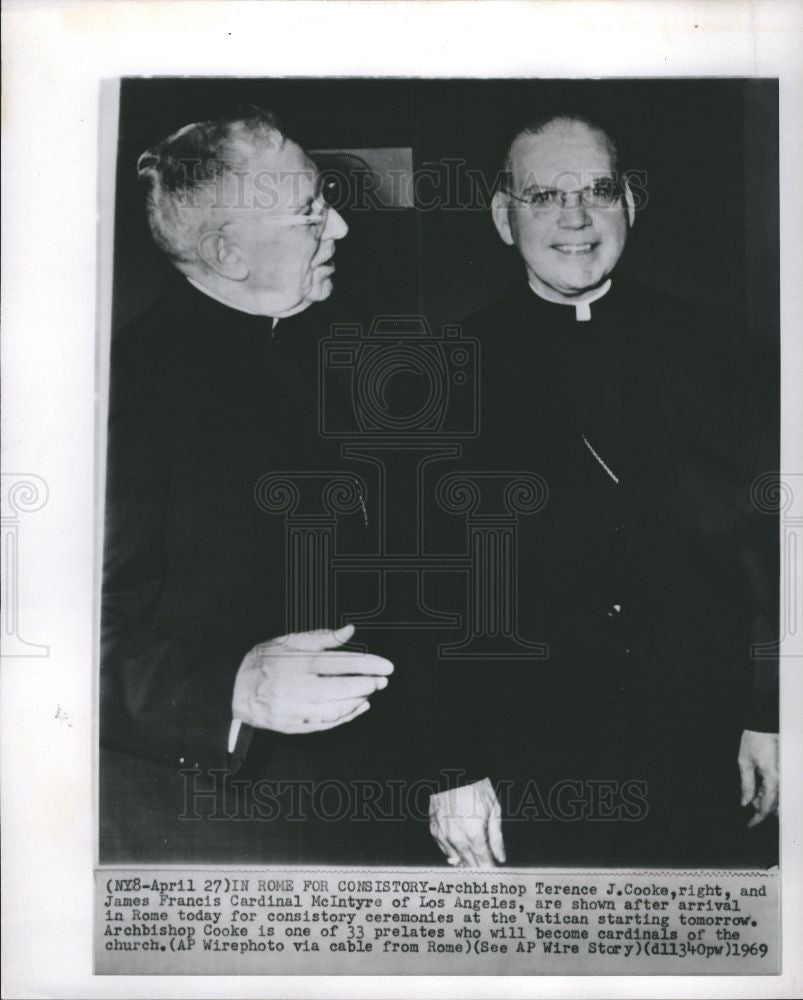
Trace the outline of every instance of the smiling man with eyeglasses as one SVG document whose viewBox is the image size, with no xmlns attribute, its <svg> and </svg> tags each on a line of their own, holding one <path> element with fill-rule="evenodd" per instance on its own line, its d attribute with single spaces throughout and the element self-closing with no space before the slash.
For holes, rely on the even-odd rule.
<svg viewBox="0 0 803 1000">
<path fill-rule="evenodd" d="M 741 317 L 638 286 L 617 270 L 636 216 L 636 203 L 613 138 L 603 127 L 581 114 L 563 112 L 530 119 L 512 136 L 491 206 L 495 228 L 524 266 L 526 279 L 464 324 L 481 345 L 481 435 L 464 454 L 467 468 L 534 471 L 549 488 L 544 510 L 520 523 L 515 601 L 524 638 L 549 648 L 544 660 L 463 665 L 458 681 L 464 710 L 444 740 L 444 765 L 477 779 L 432 797 L 430 830 L 449 863 L 462 865 L 745 866 L 774 863 L 778 845 L 749 832 L 776 811 L 778 799 L 777 663 L 753 657 L 750 645 L 778 634 L 772 524 L 750 504 L 750 483 L 768 467 L 768 419 L 755 403 L 768 384 L 761 360 L 752 362 Z"/>
<path fill-rule="evenodd" d="M 503 241 L 517 248 L 524 261 L 532 291 L 548 300 L 578 306 L 600 296 L 625 247 L 629 226 L 633 224 L 635 213 L 629 190 L 617 175 L 616 149 L 603 131 L 582 120 L 559 118 L 540 127 L 535 126 L 517 136 L 508 153 L 503 186 L 494 196 L 492 206 L 494 223 Z"/>
</svg>

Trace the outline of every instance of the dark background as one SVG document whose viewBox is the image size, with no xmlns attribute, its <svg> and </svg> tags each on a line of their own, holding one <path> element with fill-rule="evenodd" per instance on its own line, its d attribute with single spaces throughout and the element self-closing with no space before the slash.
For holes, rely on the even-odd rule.
<svg viewBox="0 0 803 1000">
<path fill-rule="evenodd" d="M 751 335 L 774 349 L 778 336 L 778 85 L 776 80 L 622 80 L 586 81 L 362 79 L 153 79 L 123 80 L 121 87 L 115 235 L 114 324 L 116 329 L 147 306 L 175 272 L 150 242 L 134 168 L 138 155 L 149 146 L 189 122 L 212 118 L 244 103 L 260 103 L 277 112 L 306 148 L 411 147 L 416 171 L 449 159 L 463 158 L 468 169 L 482 170 L 490 181 L 498 169 L 500 152 L 511 127 L 530 111 L 561 105 L 582 108 L 607 122 L 619 140 L 623 166 L 645 174 L 648 204 L 640 211 L 620 268 L 641 282 L 685 298 L 728 306 L 746 315 Z M 343 211 L 352 231 L 338 246 L 337 289 L 326 308 L 341 319 L 358 302 L 359 313 L 423 312 L 433 326 L 463 318 L 502 294 L 523 272 L 515 251 L 500 242 L 487 209 L 442 207 L 431 210 Z M 457 191 L 464 206 L 472 193 L 464 186 Z"/>
</svg>

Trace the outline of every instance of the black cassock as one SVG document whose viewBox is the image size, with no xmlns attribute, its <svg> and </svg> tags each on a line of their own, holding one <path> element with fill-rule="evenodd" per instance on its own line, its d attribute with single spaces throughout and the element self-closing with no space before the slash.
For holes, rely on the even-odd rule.
<svg viewBox="0 0 803 1000">
<path fill-rule="evenodd" d="M 691 866 L 771 864 L 777 853 L 776 828 L 745 836 L 746 811 L 739 808 L 738 748 L 742 729 L 777 729 L 777 667 L 771 660 L 750 657 L 751 643 L 768 641 L 776 633 L 777 521 L 752 507 L 750 485 L 757 473 L 777 467 L 771 445 L 777 400 L 770 361 L 751 352 L 739 324 L 714 309 L 682 303 L 615 279 L 608 294 L 591 305 L 591 320 L 577 321 L 574 308 L 542 301 L 524 284 L 465 324 L 464 333 L 480 341 L 481 433 L 462 453 L 464 470 L 529 470 L 541 476 L 549 492 L 544 509 L 518 520 L 517 628 L 522 638 L 549 645 L 547 658 L 439 665 L 440 705 L 457 705 L 452 729 L 442 742 L 442 763 L 495 781 L 504 816 L 510 864 Z M 438 534 L 444 539 L 450 527 L 444 519 Z"/>
<path fill-rule="evenodd" d="M 292 736 L 243 729 L 234 754 L 226 753 L 235 671 L 250 647 L 294 628 L 337 627 L 345 611 L 370 609 L 376 600 L 376 571 L 338 576 L 336 592 L 298 616 L 288 570 L 287 495 L 266 485 L 272 473 L 292 472 L 304 495 L 292 512 L 320 528 L 321 506 L 307 507 L 306 484 L 365 475 L 367 470 L 321 433 L 320 340 L 330 335 L 315 308 L 278 324 L 229 309 L 181 282 L 118 337 L 113 348 L 101 667 L 101 860 L 443 864 L 426 828 L 428 791 L 488 775 L 502 800 L 510 863 L 526 865 L 742 865 L 773 862 L 772 832 L 743 837 L 736 760 L 741 729 L 773 730 L 778 712 L 773 662 L 750 658 L 750 643 L 774 637 L 775 520 L 750 508 L 750 479 L 768 463 L 773 383 L 762 364 L 746 364 L 746 340 L 728 318 L 632 288 L 618 280 L 582 324 L 570 309 L 545 303 L 523 286 L 466 325 L 465 334 L 479 341 L 480 434 L 422 475 L 422 494 L 386 497 L 386 521 L 417 525 L 434 570 L 420 576 L 421 594 L 388 590 L 387 622 L 379 628 L 362 627 L 355 638 L 397 665 L 390 685 L 357 721 L 324 733 Z M 515 601 L 520 638 L 549 645 L 546 659 L 475 659 L 439 655 L 461 631 L 391 625 L 452 612 L 466 624 L 471 588 L 464 572 L 440 572 L 437 555 L 467 555 L 465 518 L 436 501 L 438 478 L 451 472 L 535 472 L 549 489 L 544 509 L 518 519 Z M 368 475 L 366 504 L 339 512 L 333 547 L 359 559 L 376 552 L 379 487 Z M 417 428 L 412 452 L 450 441 L 449 430 Z M 353 397 L 325 403 L 343 407 L 334 424 L 353 428 Z M 401 381 L 392 388 L 397 397 L 421 388 Z M 413 396 L 400 399 L 401 412 L 416 411 Z"/>
<path fill-rule="evenodd" d="M 288 582 L 287 514 L 308 517 L 312 529 L 327 527 L 333 511 L 320 506 L 324 480 L 339 480 L 340 497 L 350 494 L 355 472 L 321 433 L 317 372 L 319 342 L 328 332 L 311 310 L 277 324 L 230 309 L 181 281 L 118 336 L 113 347 L 110 406 L 102 624 L 100 802 L 103 861 L 398 862 L 429 851 L 425 798 L 414 836 L 405 831 L 405 810 L 382 793 L 394 778 L 398 783 L 419 772 L 406 708 L 409 671 L 398 670 L 388 690 L 373 696 L 371 711 L 347 725 L 317 734 L 285 735 L 242 728 L 234 754 L 227 753 L 234 679 L 242 659 L 254 645 L 284 634 L 289 628 L 338 628 L 337 610 L 350 602 L 342 593 L 299 604 Z M 366 547 L 366 511 L 353 502 L 337 515 L 337 546 L 351 552 Z M 370 651 L 399 660 L 392 629 L 370 638 Z M 266 477 L 288 471 L 299 490 L 299 504 Z M 388 817 L 378 828 L 375 816 Z"/>
</svg>

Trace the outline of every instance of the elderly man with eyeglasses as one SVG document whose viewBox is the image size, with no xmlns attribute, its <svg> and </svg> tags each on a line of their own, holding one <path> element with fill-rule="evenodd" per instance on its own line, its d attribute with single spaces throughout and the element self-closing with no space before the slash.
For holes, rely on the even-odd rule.
<svg viewBox="0 0 803 1000">
<path fill-rule="evenodd" d="M 317 333 L 306 310 L 331 294 L 336 243 L 348 233 L 344 219 L 327 203 L 317 167 L 268 110 L 250 109 L 243 115 L 187 125 L 138 157 L 152 237 L 178 271 L 168 292 L 115 338 L 112 351 L 102 622 L 101 709 L 101 857 L 107 861 L 311 861 L 366 857 L 346 812 L 354 806 L 344 785 L 325 801 L 316 798 L 316 782 L 372 778 L 387 744 L 385 722 L 372 722 L 371 697 L 386 687 L 394 665 L 385 657 L 343 649 L 354 630 L 322 619 L 308 632 L 285 635 L 288 603 L 304 596 L 288 592 L 284 571 L 286 538 L 282 518 L 267 516 L 254 492 L 258 482 L 275 470 L 324 475 L 339 462 L 318 434 Z M 386 846 L 387 838 L 372 837 L 375 847 Z"/>
<path fill-rule="evenodd" d="M 474 461 L 486 469 L 530 469 L 542 475 L 550 491 L 545 509 L 520 523 L 518 617 L 527 639 L 549 646 L 544 660 L 499 663 L 491 673 L 468 664 L 460 677 L 467 709 L 453 733 L 444 764 L 477 779 L 432 797 L 430 830 L 451 865 L 718 866 L 772 863 L 778 844 L 757 844 L 778 801 L 777 670 L 771 659 L 750 654 L 757 642 L 768 652 L 775 630 L 773 521 L 751 507 L 750 484 L 762 466 L 756 456 L 768 450 L 754 389 L 770 383 L 750 361 L 738 319 L 634 285 L 617 271 L 643 190 L 631 189 L 610 133 L 583 115 L 559 112 L 528 121 L 511 140 L 491 212 L 500 238 L 516 250 L 527 276 L 502 299 L 467 322 L 466 331 L 482 341 L 482 429 Z"/>
</svg>

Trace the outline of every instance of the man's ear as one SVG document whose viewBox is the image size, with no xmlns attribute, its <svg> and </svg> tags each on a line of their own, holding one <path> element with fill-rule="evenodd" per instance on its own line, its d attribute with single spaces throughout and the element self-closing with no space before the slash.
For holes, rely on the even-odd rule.
<svg viewBox="0 0 803 1000">
<path fill-rule="evenodd" d="M 493 195 L 491 208 L 493 220 L 496 228 L 500 236 L 505 243 L 509 245 L 513 245 L 514 241 L 509 219 L 509 208 L 507 196 L 501 190 L 497 190 Z"/>
<path fill-rule="evenodd" d="M 242 281 L 247 279 L 250 272 L 238 246 L 234 243 L 220 229 L 203 233 L 198 241 L 197 248 L 198 254 L 203 263 L 217 274 L 230 280 Z"/>
<path fill-rule="evenodd" d="M 622 182 L 624 198 L 627 210 L 627 215 L 630 229 L 634 226 L 636 213 L 636 208 L 634 196 L 629 184 L 627 177 L 625 177 Z"/>
</svg>

